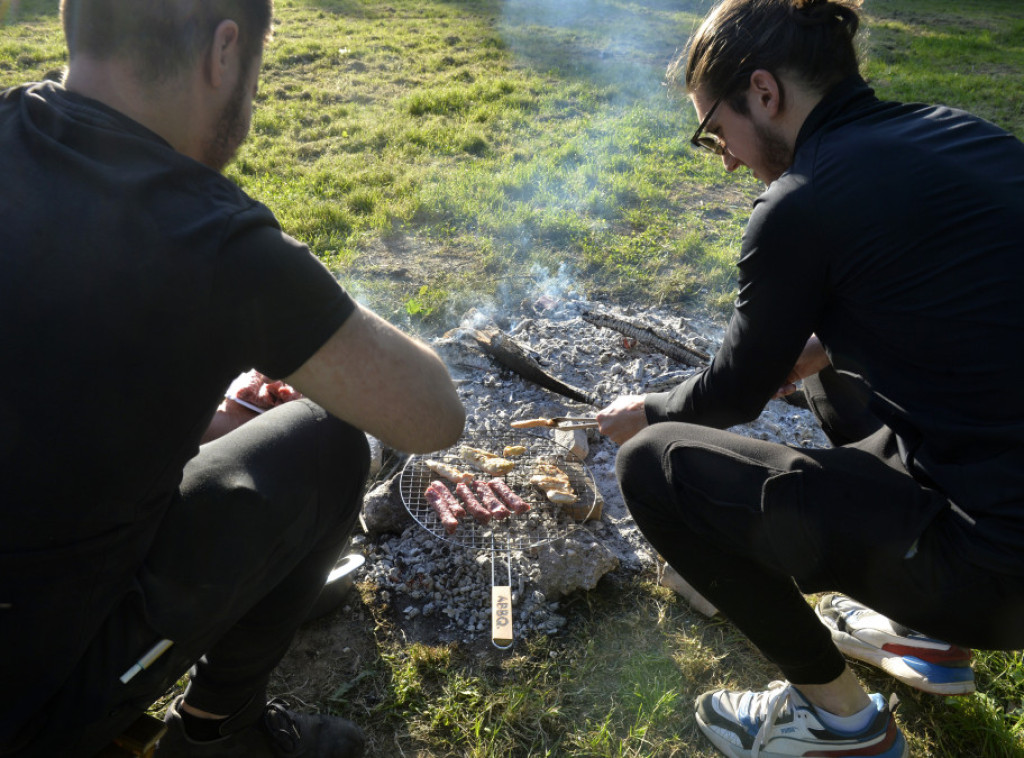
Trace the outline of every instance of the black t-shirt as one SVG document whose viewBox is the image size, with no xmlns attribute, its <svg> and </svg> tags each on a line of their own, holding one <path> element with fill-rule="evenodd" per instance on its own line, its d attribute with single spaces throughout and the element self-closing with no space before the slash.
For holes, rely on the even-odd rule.
<svg viewBox="0 0 1024 758">
<path fill-rule="evenodd" d="M 910 470 L 976 518 L 992 549 L 977 559 L 1008 570 L 1024 571 L 1024 310 L 1024 242 L 1019 228 L 1024 217 L 1024 143 L 993 125 L 956 109 L 879 101 L 864 82 L 856 77 L 837 86 L 811 113 L 799 133 L 793 166 L 757 199 L 745 233 L 739 265 L 739 296 L 723 344 L 710 366 L 671 392 L 647 396 L 646 409 L 649 421 L 675 419 L 723 428 L 754 419 L 784 379 L 811 333 L 819 335 L 835 367 L 869 391 L 873 410 L 899 434 Z"/>
<path fill-rule="evenodd" d="M 8 659 L 49 623 L 65 629 L 64 640 L 48 639 L 43 680 L 63 669 L 132 579 L 152 534 L 229 382 L 251 367 L 280 379 L 304 364 L 356 307 L 328 270 L 305 247 L 282 233 L 272 213 L 220 174 L 173 150 L 163 139 L 112 109 L 48 83 L 0 92 L 0 364 L 0 646 Z"/>
</svg>

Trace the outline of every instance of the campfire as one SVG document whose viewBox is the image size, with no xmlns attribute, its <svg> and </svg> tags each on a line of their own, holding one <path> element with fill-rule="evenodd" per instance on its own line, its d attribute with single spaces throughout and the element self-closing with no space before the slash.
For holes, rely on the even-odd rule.
<svg viewBox="0 0 1024 758">
<path fill-rule="evenodd" d="M 635 574 L 659 569 L 657 556 L 637 529 L 623 503 L 613 471 L 617 446 L 591 428 L 514 428 L 527 419 L 590 416 L 620 395 L 667 391 L 706 364 L 721 338 L 721 326 L 709 320 L 690 319 L 658 309 L 626 310 L 573 299 L 542 298 L 503 318 L 471 310 L 460 325 L 432 344 L 450 368 L 468 413 L 464 439 L 447 456 L 454 463 L 463 444 L 497 449 L 522 442 L 526 433 L 545 451 L 579 463 L 576 485 L 593 491 L 593 504 L 540 538 L 511 538 L 518 526 L 490 532 L 469 521 L 447 536 L 424 505 L 423 493 L 434 475 L 419 458 L 408 459 L 385 450 L 362 513 L 363 531 L 353 543 L 367 558 L 357 580 L 371 583 L 411 637 L 430 642 L 485 642 L 492 634 L 492 585 L 509 584 L 516 636 L 558 633 L 567 621 L 559 612 L 561 600 L 572 592 L 591 589 L 608 573 Z M 752 436 L 811 448 L 828 444 L 808 412 L 782 401 L 774 401 L 757 422 L 735 430 Z M 531 491 L 525 479 L 511 479 L 520 495 Z"/>
</svg>

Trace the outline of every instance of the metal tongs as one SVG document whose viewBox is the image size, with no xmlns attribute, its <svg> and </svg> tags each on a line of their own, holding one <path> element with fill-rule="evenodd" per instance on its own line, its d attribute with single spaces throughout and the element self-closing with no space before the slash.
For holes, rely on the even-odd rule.
<svg viewBox="0 0 1024 758">
<path fill-rule="evenodd" d="M 511 422 L 510 426 L 516 429 L 540 427 L 544 427 L 560 429 L 575 429 L 598 428 L 598 423 L 595 417 L 555 417 L 553 418 L 539 418 L 516 421 Z"/>
</svg>

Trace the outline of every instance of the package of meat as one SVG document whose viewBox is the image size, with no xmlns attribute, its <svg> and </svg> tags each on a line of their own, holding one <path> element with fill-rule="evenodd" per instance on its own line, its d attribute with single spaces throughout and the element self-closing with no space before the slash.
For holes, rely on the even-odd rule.
<svg viewBox="0 0 1024 758">
<path fill-rule="evenodd" d="M 237 376 L 230 386 L 224 396 L 258 413 L 262 413 L 276 406 L 292 400 L 301 399 L 303 395 L 285 382 L 278 380 L 273 380 L 254 369 Z"/>
</svg>

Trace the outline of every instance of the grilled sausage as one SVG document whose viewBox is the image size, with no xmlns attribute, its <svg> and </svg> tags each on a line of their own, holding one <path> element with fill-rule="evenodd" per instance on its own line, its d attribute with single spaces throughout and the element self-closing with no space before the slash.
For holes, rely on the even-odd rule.
<svg viewBox="0 0 1024 758">
<path fill-rule="evenodd" d="M 470 489 L 468 485 L 464 483 L 459 483 L 456 487 L 456 493 L 469 513 L 478 523 L 485 524 L 489 523 L 492 517 L 491 511 L 480 502 Z"/>
<path fill-rule="evenodd" d="M 521 514 L 527 512 L 531 509 L 530 505 L 515 493 L 507 483 L 499 478 L 494 478 L 487 483 L 505 505 L 515 514 Z"/>
<path fill-rule="evenodd" d="M 450 510 L 449 500 L 454 500 L 454 497 L 445 485 L 439 481 L 432 481 L 424 493 L 425 498 L 435 511 L 446 533 L 453 534 L 458 527 L 458 519 Z"/>
<path fill-rule="evenodd" d="M 492 518 L 500 520 L 508 517 L 512 514 L 497 497 L 494 492 L 486 482 L 477 480 L 473 482 L 473 487 L 482 504 L 491 511 Z"/>
</svg>

